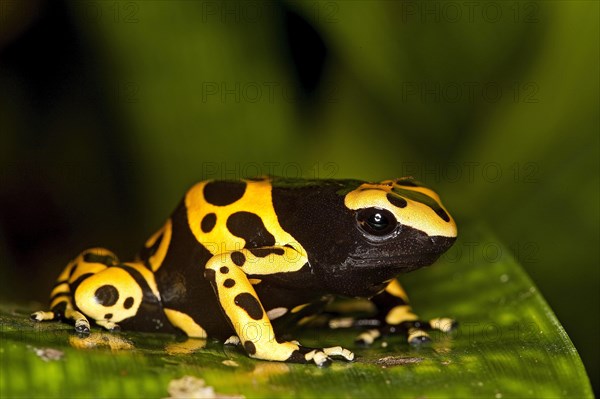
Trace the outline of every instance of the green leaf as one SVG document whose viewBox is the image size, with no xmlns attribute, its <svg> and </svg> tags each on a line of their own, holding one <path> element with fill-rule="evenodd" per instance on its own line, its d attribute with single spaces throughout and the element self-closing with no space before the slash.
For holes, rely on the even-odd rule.
<svg viewBox="0 0 600 399">
<path fill-rule="evenodd" d="M 484 228 L 470 225 L 461 231 L 461 239 L 434 267 L 412 273 L 402 278 L 416 310 L 424 318 L 447 316 L 457 319 L 461 326 L 452 334 L 432 333 L 432 345 L 415 348 L 407 345 L 401 337 L 388 337 L 369 348 L 354 347 L 353 341 L 356 331 L 312 329 L 299 332 L 297 336 L 306 346 L 325 346 L 342 345 L 353 350 L 358 358 L 352 363 L 336 362 L 329 368 L 322 369 L 309 365 L 287 364 L 252 360 L 236 348 L 209 341 L 204 349 L 200 340 L 181 340 L 174 336 L 126 332 L 114 334 L 95 329 L 87 339 L 79 338 L 69 325 L 57 323 L 35 323 L 27 317 L 33 305 L 0 305 L 0 396 L 4 398 L 27 397 L 167 397 L 169 382 L 187 375 L 202 379 L 219 394 L 240 395 L 247 397 L 482 397 L 593 397 L 589 382 L 580 359 L 569 338 L 539 292 L 502 244 Z"/>
</svg>

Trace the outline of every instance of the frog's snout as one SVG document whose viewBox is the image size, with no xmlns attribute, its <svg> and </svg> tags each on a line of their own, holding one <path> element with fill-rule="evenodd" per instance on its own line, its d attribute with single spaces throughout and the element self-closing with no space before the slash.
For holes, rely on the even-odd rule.
<svg viewBox="0 0 600 399">
<path fill-rule="evenodd" d="M 436 252 L 440 253 L 440 254 L 445 252 L 446 251 L 453 245 L 456 240 L 457 237 L 435 236 L 431 236 L 430 239 Z"/>
</svg>

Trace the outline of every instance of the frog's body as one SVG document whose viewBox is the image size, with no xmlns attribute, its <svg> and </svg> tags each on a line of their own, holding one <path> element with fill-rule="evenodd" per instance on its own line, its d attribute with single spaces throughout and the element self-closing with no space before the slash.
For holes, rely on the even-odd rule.
<svg viewBox="0 0 600 399">
<path fill-rule="evenodd" d="M 191 337 L 212 337 L 241 343 L 250 356 L 261 359 L 326 364 L 331 355 L 351 360 L 354 354 L 343 348 L 308 349 L 294 342 L 282 342 L 275 339 L 282 334 L 276 323 L 299 319 L 315 313 L 334 296 L 369 297 L 377 307 L 381 327 L 361 334 L 360 339 L 368 344 L 383 331 L 400 330 L 407 332 L 409 341 L 418 342 L 428 337 L 424 329 L 437 327 L 421 321 L 411 312 L 406 295 L 395 278 L 399 274 L 433 263 L 456 239 L 456 226 L 435 193 L 407 178 L 371 183 L 354 180 L 293 180 L 270 177 L 236 181 L 203 181 L 191 188 L 162 228 L 147 241 L 135 262 L 121 263 L 114 254 L 104 249 L 87 250 L 69 264 L 59 277 L 51 296 L 51 312 L 35 312 L 32 317 L 38 321 L 62 318 L 73 320 L 78 331 L 89 331 L 88 317 L 105 328 L 171 332 L 178 328 Z"/>
</svg>

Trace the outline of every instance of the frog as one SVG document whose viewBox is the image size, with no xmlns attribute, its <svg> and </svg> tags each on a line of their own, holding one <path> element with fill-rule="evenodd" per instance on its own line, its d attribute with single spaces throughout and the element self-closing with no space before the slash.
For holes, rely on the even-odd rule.
<svg viewBox="0 0 600 399">
<path fill-rule="evenodd" d="M 30 317 L 36 321 L 68 321 L 79 334 L 89 334 L 93 324 L 110 331 L 124 330 L 186 334 L 190 338 L 215 339 L 241 347 L 251 358 L 266 360 L 327 366 L 334 360 L 354 361 L 354 352 L 341 346 L 319 348 L 307 347 L 292 339 L 287 339 L 294 326 L 302 325 L 321 313 L 335 298 L 366 299 L 375 306 L 374 315 L 366 318 L 332 317 L 328 323 L 331 328 L 363 326 L 355 342 L 368 346 L 385 335 L 402 334 L 411 345 L 430 341 L 429 330 L 450 331 L 456 327 L 455 320 L 443 317 L 423 321 L 414 313 L 406 293 L 398 279 L 400 275 L 432 264 L 453 245 L 457 237 L 457 224 L 434 191 L 410 177 L 372 182 L 353 179 L 306 179 L 265 176 L 237 180 L 206 180 L 198 182 L 187 191 L 165 223 L 144 243 L 134 259 L 122 262 L 111 250 L 99 247 L 85 250 L 67 264 L 58 277 L 50 294 L 50 310 L 34 312 Z"/>
</svg>

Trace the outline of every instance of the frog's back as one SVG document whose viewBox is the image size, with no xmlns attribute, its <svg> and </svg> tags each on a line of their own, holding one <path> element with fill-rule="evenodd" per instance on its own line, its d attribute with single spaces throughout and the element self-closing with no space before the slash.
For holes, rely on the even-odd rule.
<svg viewBox="0 0 600 399">
<path fill-rule="evenodd" d="M 305 231 L 307 225 L 314 225 L 314 221 L 306 217 L 317 209 L 340 206 L 338 191 L 359 185 L 359 181 L 266 178 L 235 181 L 202 181 L 190 188 L 163 227 L 147 241 L 139 256 L 140 260 L 146 262 L 155 274 L 164 307 L 188 315 L 211 336 L 225 337 L 233 333 L 227 321 L 221 314 L 218 301 L 210 284 L 203 272 L 207 263 L 214 255 L 231 253 L 244 249 L 290 247 L 305 257 L 307 253 L 302 241 L 315 238 L 306 237 L 299 231 Z M 256 284 L 255 288 L 263 298 L 263 305 L 268 308 L 277 303 L 291 287 L 278 284 L 278 270 L 270 270 L 254 280 Z M 293 299 L 286 307 L 305 302 L 320 294 L 318 283 L 310 278 L 311 274 L 307 267 L 292 273 L 286 273 L 284 280 L 296 283 L 302 279 L 302 295 L 286 296 Z M 306 291 L 306 284 L 314 285 L 313 290 Z"/>
</svg>

